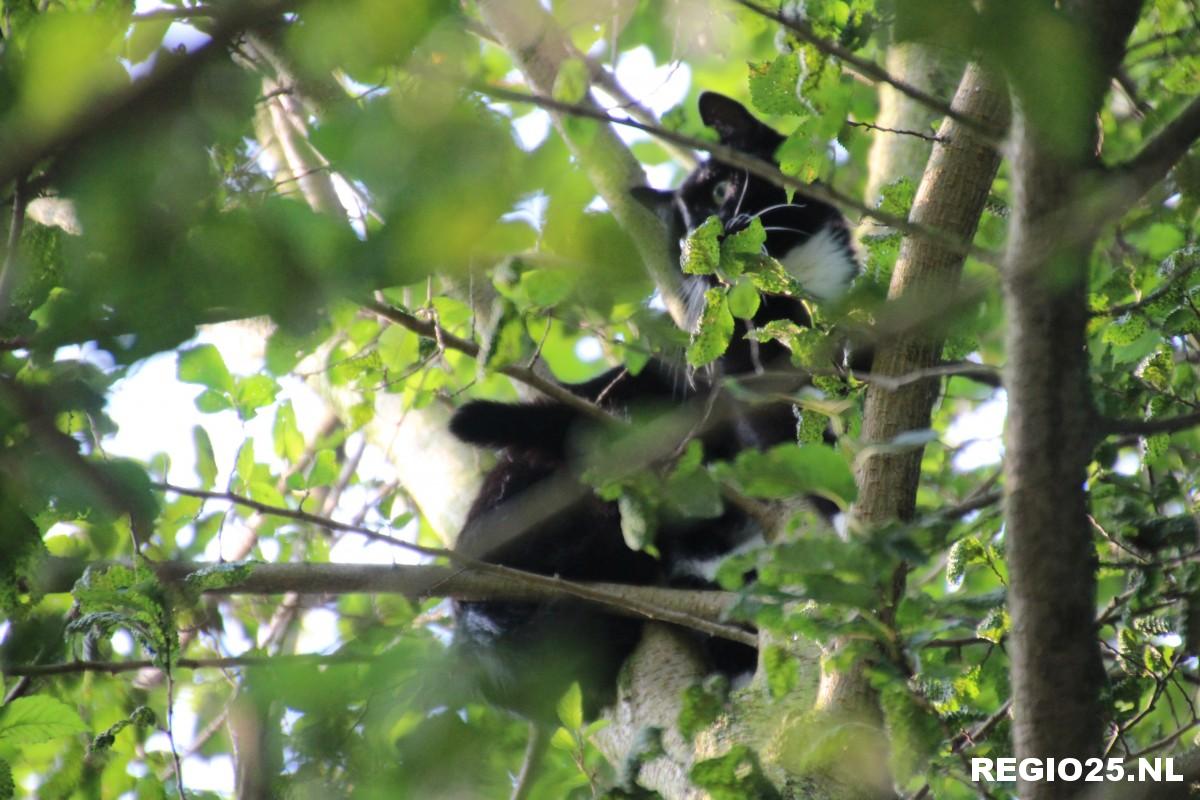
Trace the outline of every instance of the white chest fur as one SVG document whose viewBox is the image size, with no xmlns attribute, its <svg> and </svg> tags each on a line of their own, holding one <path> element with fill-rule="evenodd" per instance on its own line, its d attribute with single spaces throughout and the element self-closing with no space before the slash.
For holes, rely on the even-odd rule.
<svg viewBox="0 0 1200 800">
<path fill-rule="evenodd" d="M 780 260 L 789 273 L 811 294 L 819 300 L 826 301 L 835 299 L 843 295 L 858 271 L 858 265 L 852 252 L 843 241 L 844 232 L 831 227 L 825 227 L 799 245 L 793 248 Z"/>
</svg>

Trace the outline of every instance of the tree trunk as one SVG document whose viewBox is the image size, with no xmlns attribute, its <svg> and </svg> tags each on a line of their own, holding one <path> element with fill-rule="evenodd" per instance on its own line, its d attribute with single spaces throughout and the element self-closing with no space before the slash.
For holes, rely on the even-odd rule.
<svg viewBox="0 0 1200 800">
<path fill-rule="evenodd" d="M 874 133 L 868 161 L 868 177 L 863 199 L 870 207 L 878 204 L 882 187 L 902 178 L 918 182 L 929 159 L 933 142 L 916 136 L 879 131 Z M 938 97 L 948 96 L 962 72 L 963 60 L 950 50 L 923 43 L 907 42 L 890 45 L 886 58 L 887 73 Z M 940 114 L 886 84 L 881 84 L 878 91 L 880 107 L 874 124 L 881 128 L 931 135 Z M 875 227 L 872 221 L 864 219 L 862 225 Z"/>
<path fill-rule="evenodd" d="M 1063 8 L 1088 38 L 1092 59 L 1070 90 L 1078 94 L 1062 107 L 1080 109 L 1073 119 L 1056 117 L 1057 137 L 1037 128 L 1018 94 L 1013 135 L 1013 209 L 1004 274 L 1009 411 L 1005 464 L 1007 558 L 1010 572 L 1009 605 L 1013 626 L 1011 644 L 1015 751 L 1018 758 L 1086 758 L 1100 754 L 1102 725 L 1099 695 L 1105 678 L 1095 629 L 1096 555 L 1087 516 L 1086 471 L 1094 442 L 1095 416 L 1089 391 L 1086 341 L 1088 264 L 1096 233 L 1069 216 L 1078 203 L 1085 171 L 1094 166 L 1095 117 L 1141 6 L 1141 0 L 1079 0 Z M 1080 792 L 1080 783 L 1020 781 L 1020 796 L 1033 800 L 1074 796 Z"/>
<path fill-rule="evenodd" d="M 935 145 L 915 198 L 909 219 L 969 241 L 973 236 L 999 162 L 999 154 L 971 130 L 949 119 L 939 129 L 939 143 Z M 877 452 L 861 459 L 858 470 L 859 499 L 852 513 L 855 526 L 875 525 L 913 516 L 922 449 L 917 448 L 904 452 Z M 887 443 L 903 432 L 928 428 L 939 382 L 934 378 L 891 390 L 875 384 L 868 389 L 862 437 L 867 444 Z M 892 277 L 889 300 L 911 302 L 916 298 L 952 292 L 957 285 L 964 259 L 932 240 L 909 236 L 904 241 Z M 953 102 L 954 109 L 1002 130 L 1008 115 L 1006 95 L 1000 84 L 979 67 L 972 64 L 965 72 Z M 939 334 L 923 333 L 893 338 L 877 347 L 871 372 L 898 376 L 936 364 L 943 344 Z M 819 707 L 831 713 L 863 713 L 873 709 L 874 697 L 859 674 L 830 672 L 823 676 Z M 903 590 L 903 575 L 897 575 L 894 586 L 884 590 L 885 618 Z"/>
</svg>

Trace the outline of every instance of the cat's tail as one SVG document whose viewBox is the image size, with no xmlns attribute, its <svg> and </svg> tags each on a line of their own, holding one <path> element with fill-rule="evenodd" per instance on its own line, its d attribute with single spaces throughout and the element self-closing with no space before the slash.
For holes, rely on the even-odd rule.
<svg viewBox="0 0 1200 800">
<path fill-rule="evenodd" d="M 556 402 L 512 404 L 490 401 L 473 401 L 460 407 L 451 418 L 449 427 L 452 434 L 462 441 L 473 445 L 495 448 L 514 448 L 558 458 L 565 457 L 572 430 L 581 420 L 581 414 L 575 410 Z"/>
</svg>

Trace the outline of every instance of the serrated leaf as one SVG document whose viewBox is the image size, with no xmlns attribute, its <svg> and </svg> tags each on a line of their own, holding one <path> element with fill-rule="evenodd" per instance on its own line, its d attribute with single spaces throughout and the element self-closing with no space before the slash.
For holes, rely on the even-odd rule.
<svg viewBox="0 0 1200 800">
<path fill-rule="evenodd" d="M 800 76 L 800 68 L 797 53 L 779 55 L 771 62 L 758 62 L 750 64 L 749 87 L 752 103 L 757 110 L 765 114 L 774 115 L 799 114 L 808 111 L 796 95 Z"/>
<path fill-rule="evenodd" d="M 799 673 L 797 661 L 783 648 L 777 645 L 770 645 L 762 653 L 763 666 L 765 670 L 768 688 L 772 697 L 777 699 L 784 697 L 794 690 L 799 680 Z"/>
<path fill-rule="evenodd" d="M 56 698 L 44 695 L 35 695 L 15 699 L 6 706 L 0 718 L 0 745 L 11 746 L 31 745 L 88 731 L 87 727 L 76 710 Z"/>
<path fill-rule="evenodd" d="M 721 242 L 721 253 L 723 261 L 726 256 L 739 253 L 754 254 L 761 253 L 767 238 L 767 234 L 761 221 L 758 217 L 754 217 L 748 226 L 741 230 L 726 236 Z"/>
<path fill-rule="evenodd" d="M 771 294 L 779 294 L 799 297 L 804 295 L 803 287 L 786 269 L 778 260 L 764 254 L 746 254 L 738 257 L 742 264 L 743 273 L 748 276 L 759 290 Z"/>
<path fill-rule="evenodd" d="M 734 321 L 728 305 L 726 293 L 723 287 L 715 287 L 705 292 L 706 304 L 700 320 L 699 327 L 687 349 L 686 355 L 687 363 L 692 367 L 705 366 L 723 355 L 728 347 L 734 328 Z"/>
<path fill-rule="evenodd" d="M 714 274 L 720 265 L 721 245 L 720 238 L 725 228 L 717 216 L 710 216 L 704 223 L 689 234 L 683 245 L 681 259 L 681 267 L 684 274 L 701 275 Z"/>
</svg>

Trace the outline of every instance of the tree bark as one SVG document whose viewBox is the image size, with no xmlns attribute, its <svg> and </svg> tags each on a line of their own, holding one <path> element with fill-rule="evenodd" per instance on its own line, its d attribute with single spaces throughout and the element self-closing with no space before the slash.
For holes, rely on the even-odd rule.
<svg viewBox="0 0 1200 800">
<path fill-rule="evenodd" d="M 969 241 L 973 236 L 999 163 L 999 153 L 970 129 L 952 120 L 944 121 L 916 195 L 909 219 Z M 852 512 L 853 525 L 863 527 L 913 517 L 921 456 L 920 447 L 904 452 L 876 452 L 861 459 L 857 471 L 859 498 Z M 890 389 L 876 383 L 868 389 L 862 438 L 869 444 L 887 443 L 903 432 L 928 428 L 939 382 L 933 378 Z M 965 259 L 926 237 L 905 238 L 892 277 L 888 300 L 910 303 L 916 298 L 954 292 Z M 1008 104 L 1003 86 L 978 65 L 970 65 L 963 76 L 953 102 L 954 108 L 1000 130 L 1008 119 Z M 940 355 L 943 339 L 935 332 L 888 339 L 876 351 L 871 372 L 881 375 L 904 375 L 934 366 Z M 876 714 L 873 694 L 858 671 L 830 672 L 823 675 L 818 707 L 831 713 Z M 885 619 L 903 590 L 903 575 L 897 575 L 895 585 L 884 590 Z"/>
<path fill-rule="evenodd" d="M 1094 118 L 1141 7 L 1141 0 L 1079 0 L 1063 8 L 1086 33 L 1093 58 L 1092 68 L 1072 90 L 1085 92 L 1083 110 L 1073 119 L 1056 119 L 1069 133 L 1051 139 L 1035 126 L 1018 94 L 1013 133 L 1013 210 L 1003 274 L 1009 404 L 1005 465 L 1007 559 L 1010 571 L 1009 604 L 1013 627 L 1011 639 L 1014 741 L 1017 758 L 1084 758 L 1100 755 L 1102 727 L 1099 694 L 1105 678 L 1095 629 L 1096 555 L 1087 518 L 1086 469 L 1095 440 L 1095 414 L 1089 393 L 1086 342 L 1088 263 L 1096 232 L 1063 230 L 1071 204 L 1079 198 L 1083 178 L 1094 165 Z M 1080 792 L 1079 783 L 1020 781 L 1020 796 L 1034 800 L 1074 796 Z"/>
<path fill-rule="evenodd" d="M 629 190 L 646 182 L 640 165 L 609 125 L 597 125 L 585 143 L 567 129 L 566 115 L 556 112 L 550 115 L 576 161 L 582 168 L 623 229 L 631 238 L 673 319 L 681 327 L 685 324 L 686 316 L 679 290 L 681 275 L 677 264 L 672 264 L 665 226 L 657 217 L 633 198 Z M 480 0 L 479 7 L 483 21 L 511 56 L 533 91 L 539 95 L 551 96 L 560 67 L 579 54 L 556 26 L 554 19 L 532 0 Z M 599 110 L 589 95 L 579 105 Z"/>
<path fill-rule="evenodd" d="M 868 177 L 863 199 L 870 207 L 878 204 L 883 187 L 901 178 L 919 181 L 929 159 L 933 142 L 916 136 L 879 131 L 874 133 L 868 160 Z M 887 51 L 885 67 L 888 73 L 937 97 L 948 96 L 963 68 L 962 58 L 947 49 L 923 43 L 906 42 L 891 45 Z M 879 111 L 874 124 L 881 128 L 930 134 L 941 114 L 884 83 L 879 86 Z M 865 219 L 864 226 L 879 227 Z"/>
</svg>

